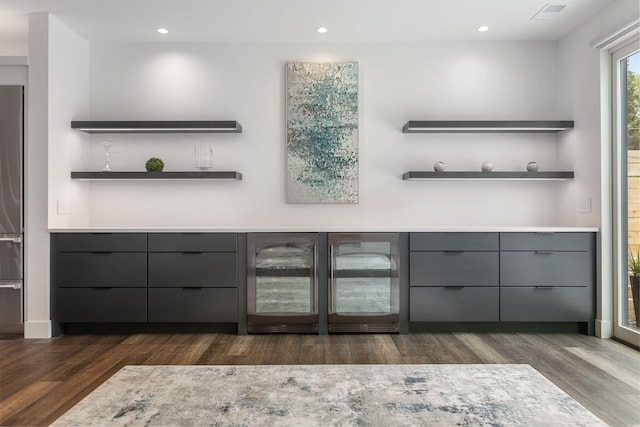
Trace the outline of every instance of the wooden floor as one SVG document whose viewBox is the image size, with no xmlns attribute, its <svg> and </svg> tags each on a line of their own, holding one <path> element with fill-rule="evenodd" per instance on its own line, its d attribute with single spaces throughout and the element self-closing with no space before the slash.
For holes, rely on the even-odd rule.
<svg viewBox="0 0 640 427">
<path fill-rule="evenodd" d="M 289 335 L 178 334 L 106 335 L 78 335 L 39 340 L 0 339 L 0 425 L 46 425 L 52 422 L 125 365 L 148 364 L 250 364 L 413 364 L 417 363 L 484 364 L 529 364 L 607 423 L 614 426 L 640 425 L 640 353 L 614 341 L 574 334 L 413 333 L 409 335 L 335 335 L 331 336 Z"/>
</svg>

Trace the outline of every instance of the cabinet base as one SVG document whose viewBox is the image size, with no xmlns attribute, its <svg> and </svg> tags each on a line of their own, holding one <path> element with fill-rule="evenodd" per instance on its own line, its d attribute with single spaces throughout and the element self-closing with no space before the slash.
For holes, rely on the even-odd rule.
<svg viewBox="0 0 640 427">
<path fill-rule="evenodd" d="M 56 329 L 57 335 L 68 334 L 66 335 L 81 334 L 124 334 L 147 333 L 160 333 L 164 334 L 177 333 L 238 333 L 238 325 L 235 323 L 60 323 Z"/>
<path fill-rule="evenodd" d="M 588 335 L 594 335 L 593 324 L 588 322 L 410 322 L 409 327 L 409 332 L 478 332 L 513 333 L 517 332 L 532 333 L 578 333 Z"/>
</svg>

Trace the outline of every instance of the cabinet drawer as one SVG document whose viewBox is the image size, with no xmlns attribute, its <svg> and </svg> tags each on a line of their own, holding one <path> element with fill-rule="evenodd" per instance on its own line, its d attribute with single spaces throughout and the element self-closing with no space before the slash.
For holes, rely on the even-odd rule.
<svg viewBox="0 0 640 427">
<path fill-rule="evenodd" d="M 210 252 L 237 252 L 237 234 L 233 233 L 150 233 L 148 236 L 148 246 L 150 252 L 178 252 L 187 251 Z"/>
<path fill-rule="evenodd" d="M 592 233 L 532 233 L 500 233 L 500 246 L 501 250 L 506 251 L 512 250 L 516 251 L 520 250 L 527 251 L 545 250 L 566 251 L 589 251 L 593 250 L 595 242 L 595 235 Z"/>
<path fill-rule="evenodd" d="M 58 321 L 63 322 L 111 323 L 116 322 L 136 323 L 147 321 L 147 288 L 63 288 L 58 290 Z"/>
<path fill-rule="evenodd" d="M 237 322 L 237 289 L 231 288 L 149 288 L 149 322 Z"/>
<path fill-rule="evenodd" d="M 58 287 L 147 287 L 147 253 L 57 253 L 56 283 Z"/>
<path fill-rule="evenodd" d="M 593 287 L 551 287 L 547 288 L 521 287 L 516 288 L 508 287 L 501 288 L 500 313 L 502 321 L 563 321 L 582 322 L 591 320 L 593 305 Z"/>
<path fill-rule="evenodd" d="M 410 252 L 410 286 L 499 286 L 499 252 Z"/>
<path fill-rule="evenodd" d="M 499 248 L 499 233 L 467 233 L 449 232 L 435 233 L 410 233 L 410 251 L 446 251 L 450 250 L 483 251 L 497 251 Z"/>
<path fill-rule="evenodd" d="M 58 250 L 61 252 L 145 252 L 147 249 L 147 233 L 63 233 L 57 235 L 58 243 Z"/>
<path fill-rule="evenodd" d="M 426 288 L 413 286 L 410 290 L 410 321 L 437 321 L 460 322 L 487 321 L 499 321 L 499 287 L 432 287 Z"/>
<path fill-rule="evenodd" d="M 500 252 L 500 281 L 502 286 L 539 286 L 543 285 L 554 286 L 589 286 L 595 283 L 595 273 L 593 253 L 589 252 L 546 252 L 542 253 L 532 252 Z"/>
<path fill-rule="evenodd" d="M 205 252 L 201 253 L 148 253 L 149 271 L 149 287 L 173 287 L 190 286 L 213 287 L 235 287 L 237 283 L 237 253 L 210 253 Z"/>
</svg>

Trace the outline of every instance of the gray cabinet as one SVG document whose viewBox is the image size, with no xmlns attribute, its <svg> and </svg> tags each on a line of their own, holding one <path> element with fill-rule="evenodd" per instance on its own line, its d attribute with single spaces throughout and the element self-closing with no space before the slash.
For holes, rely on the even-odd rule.
<svg viewBox="0 0 640 427">
<path fill-rule="evenodd" d="M 238 233 L 53 233 L 51 237 L 52 319 L 61 323 L 197 323 L 238 322 L 239 284 L 243 279 Z"/>
<path fill-rule="evenodd" d="M 200 323 L 219 322 L 237 322 L 237 312 L 236 308 L 237 288 L 214 288 L 184 287 L 182 288 L 150 288 L 148 293 L 149 301 L 149 322 L 183 323 L 188 322 Z"/>
<path fill-rule="evenodd" d="M 416 322 L 474 322 L 499 320 L 499 233 L 411 233 L 409 248 L 409 283 L 410 287 L 409 320 Z"/>
<path fill-rule="evenodd" d="M 147 258 L 146 233 L 119 233 L 71 233 L 52 235 L 52 309 L 54 320 L 71 323 L 80 323 L 147 322 Z"/>
<path fill-rule="evenodd" d="M 501 320 L 508 322 L 528 321 L 549 322 L 587 322 L 591 332 L 595 315 L 595 233 L 501 233 L 500 274 L 500 306 Z"/>
<path fill-rule="evenodd" d="M 586 323 L 591 334 L 595 315 L 595 233 L 583 232 L 538 233 L 532 232 L 464 233 L 410 233 L 409 258 L 409 283 L 410 287 L 409 320 L 413 322 L 565 322 Z"/>
<path fill-rule="evenodd" d="M 466 322 L 499 321 L 499 287 L 412 287 L 410 293 L 410 320 L 426 322 Z"/>
<path fill-rule="evenodd" d="M 410 286 L 499 286 L 499 252 L 472 252 L 460 251 L 452 252 L 448 251 L 440 252 L 410 252 Z"/>
<path fill-rule="evenodd" d="M 149 233 L 148 271 L 149 279 L 148 322 L 237 322 L 238 315 L 237 311 L 238 301 L 237 287 L 238 283 L 238 272 L 237 233 Z"/>
<path fill-rule="evenodd" d="M 60 322 L 79 323 L 143 323 L 147 321 L 147 288 L 106 288 L 58 288 L 58 316 L 56 320 Z"/>
</svg>

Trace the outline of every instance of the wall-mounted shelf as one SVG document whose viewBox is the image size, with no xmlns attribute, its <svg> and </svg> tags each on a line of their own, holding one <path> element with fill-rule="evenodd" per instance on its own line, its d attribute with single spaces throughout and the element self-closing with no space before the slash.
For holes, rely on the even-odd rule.
<svg viewBox="0 0 640 427">
<path fill-rule="evenodd" d="M 242 133 L 242 126 L 236 121 L 71 121 L 71 128 L 89 133 Z"/>
<path fill-rule="evenodd" d="M 402 129 L 403 133 L 543 133 L 560 132 L 574 127 L 574 121 L 412 121 L 407 122 Z"/>
<path fill-rule="evenodd" d="M 90 172 L 71 172 L 71 178 L 81 180 L 191 180 L 195 179 L 216 180 L 242 180 L 242 173 L 233 171 L 184 171 L 152 172 L 139 171 L 132 172 L 120 171 L 112 171 L 108 172 L 98 171 Z"/>
<path fill-rule="evenodd" d="M 445 172 L 425 171 L 409 171 L 402 175 L 402 180 L 455 180 L 459 179 L 468 180 L 560 180 L 574 179 L 574 172 L 559 171 L 533 172 L 503 171 L 493 172 L 457 171 Z"/>
</svg>

